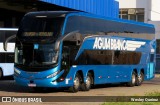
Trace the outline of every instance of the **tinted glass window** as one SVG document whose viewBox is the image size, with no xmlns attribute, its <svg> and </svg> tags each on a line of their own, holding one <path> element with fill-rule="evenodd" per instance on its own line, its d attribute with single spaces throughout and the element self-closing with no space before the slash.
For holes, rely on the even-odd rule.
<svg viewBox="0 0 160 105">
<path fill-rule="evenodd" d="M 5 40 L 9 37 L 13 35 L 16 35 L 17 33 L 17 31 L 6 31 L 5 34 Z M 14 42 L 15 44 L 15 38 L 14 38 L 9 41 L 10 42 Z"/>
<path fill-rule="evenodd" d="M 0 31 L 0 42 L 4 42 L 7 38 L 13 35 L 16 35 L 17 31 Z M 15 42 L 15 39 L 13 39 L 8 42 Z"/>
<path fill-rule="evenodd" d="M 13 63 L 14 61 L 14 53 L 5 53 L 1 52 L 0 55 L 0 63 Z"/>
<path fill-rule="evenodd" d="M 5 53 L 0 53 L 0 63 L 5 63 Z"/>
<path fill-rule="evenodd" d="M 70 18 L 69 16 L 67 23 L 65 31 L 65 35 L 66 34 L 73 31 L 79 30 L 80 33 L 85 34 L 99 34 L 99 32 L 103 32 L 103 35 L 107 35 L 109 33 L 127 33 L 125 32 L 130 33 L 155 33 L 154 28 L 138 26 L 139 25 L 130 24 L 108 20 L 92 18 L 88 17 L 78 16 L 71 16 Z"/>
<path fill-rule="evenodd" d="M 136 52 L 122 51 L 115 51 L 114 53 L 114 57 L 113 61 L 114 59 L 114 64 L 139 64 L 141 56 L 141 53 L 140 52 Z"/>
<path fill-rule="evenodd" d="M 5 36 L 5 31 L 0 31 L 0 42 L 4 42 L 5 38 L 4 40 Z"/>
<path fill-rule="evenodd" d="M 6 60 L 5 58 L 6 61 L 4 62 L 9 63 L 13 63 L 14 61 L 14 53 L 6 53 Z"/>
<path fill-rule="evenodd" d="M 45 66 L 52 65 L 57 63 L 58 53 L 58 52 L 54 50 L 54 43 L 52 44 L 37 44 L 37 46 L 35 49 L 35 44 L 25 43 L 23 43 L 23 48 L 22 50 L 20 46 L 16 46 L 15 51 L 15 63 L 18 64 L 23 64 L 25 66 L 30 66 L 34 67 Z"/>
<path fill-rule="evenodd" d="M 81 65 L 107 65 L 105 64 L 109 65 L 113 64 L 114 65 L 130 65 L 139 64 L 141 57 L 141 53 L 139 52 L 134 52 L 124 51 L 120 51 L 104 50 L 85 50 L 79 57 L 77 60 L 77 63 Z"/>
<path fill-rule="evenodd" d="M 153 62 L 154 60 L 154 54 L 150 54 L 150 62 Z"/>
<path fill-rule="evenodd" d="M 22 21 L 17 35 L 18 37 L 23 39 L 23 37 L 26 41 L 28 39 L 29 41 L 36 40 L 40 41 L 41 40 L 49 40 L 53 39 L 52 40 L 56 38 L 57 39 L 60 34 L 61 28 L 62 24 L 63 26 L 64 17 L 47 17 L 41 18 L 34 16 L 26 16 Z"/>
<path fill-rule="evenodd" d="M 109 32 L 121 32 L 123 31 L 121 27 L 120 26 L 122 24 L 114 23 L 113 25 L 113 22 L 100 19 L 99 20 L 94 18 L 83 17 L 79 16 L 72 16 L 74 17 L 70 17 L 68 20 L 66 28 L 65 33 L 68 33 L 74 31 L 79 30 L 80 33 L 85 34 L 99 34 L 99 32 L 103 32 L 103 34 L 107 34 Z M 117 28 L 118 26 L 121 28 Z M 116 24 L 116 27 L 115 26 Z"/>
</svg>

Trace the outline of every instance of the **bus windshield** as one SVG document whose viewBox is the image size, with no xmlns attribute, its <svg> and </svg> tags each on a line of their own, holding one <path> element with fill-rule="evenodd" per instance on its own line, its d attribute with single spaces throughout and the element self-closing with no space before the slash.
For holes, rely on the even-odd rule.
<svg viewBox="0 0 160 105">
<path fill-rule="evenodd" d="M 55 51 L 54 48 L 54 44 L 35 44 L 27 43 L 23 43 L 23 48 L 20 47 L 22 46 L 16 46 L 15 51 L 15 64 L 26 66 L 35 67 L 43 66 L 48 65 L 52 65 L 57 63 L 58 53 L 58 51 Z"/>
<path fill-rule="evenodd" d="M 47 41 L 54 40 L 58 38 L 59 37 L 62 25 L 63 25 L 64 17 L 52 16 L 42 16 L 28 15 L 30 16 L 25 16 L 22 21 L 18 32 L 17 37 L 22 40 L 29 41 L 37 41 L 39 42 L 44 41 L 42 42 Z"/>
<path fill-rule="evenodd" d="M 53 65 L 57 64 L 58 52 L 59 51 L 55 51 L 55 41 L 60 37 L 61 33 L 61 28 L 63 25 L 63 24 L 65 17 L 60 15 L 40 14 L 33 14 L 35 13 L 24 16 L 24 18 L 23 18 L 18 31 L 16 39 L 15 56 L 15 64 L 20 66 L 31 67 L 37 67 Z"/>
</svg>

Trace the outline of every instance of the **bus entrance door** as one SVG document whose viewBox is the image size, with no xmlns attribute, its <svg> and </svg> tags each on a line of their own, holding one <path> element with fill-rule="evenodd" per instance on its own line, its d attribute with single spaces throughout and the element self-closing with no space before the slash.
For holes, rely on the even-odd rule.
<svg viewBox="0 0 160 105">
<path fill-rule="evenodd" d="M 61 66 L 62 64 L 62 69 L 65 69 L 63 70 L 68 71 L 70 67 L 70 48 L 68 46 L 64 46 L 63 49 L 62 58 L 62 62 Z"/>
<path fill-rule="evenodd" d="M 147 79 L 150 79 L 154 77 L 154 70 L 155 66 L 154 63 L 155 65 L 154 60 L 154 54 L 150 54 L 150 62 L 148 64 L 148 68 L 147 72 L 148 76 L 147 74 Z"/>
</svg>

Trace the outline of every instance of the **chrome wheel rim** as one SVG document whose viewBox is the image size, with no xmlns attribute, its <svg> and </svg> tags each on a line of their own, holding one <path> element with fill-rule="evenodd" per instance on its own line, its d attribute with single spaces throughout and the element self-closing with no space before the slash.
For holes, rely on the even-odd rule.
<svg viewBox="0 0 160 105">
<path fill-rule="evenodd" d="M 142 81 L 142 74 L 140 72 L 140 76 L 139 74 L 138 79 L 139 83 L 143 82 Z"/>
<path fill-rule="evenodd" d="M 132 84 L 135 84 L 136 79 L 135 75 L 132 75 Z"/>
<path fill-rule="evenodd" d="M 80 82 L 79 78 L 77 76 L 74 80 L 74 86 L 76 89 L 79 88 Z"/>
<path fill-rule="evenodd" d="M 86 81 L 86 87 L 89 88 L 91 84 L 91 79 L 88 75 Z"/>
</svg>

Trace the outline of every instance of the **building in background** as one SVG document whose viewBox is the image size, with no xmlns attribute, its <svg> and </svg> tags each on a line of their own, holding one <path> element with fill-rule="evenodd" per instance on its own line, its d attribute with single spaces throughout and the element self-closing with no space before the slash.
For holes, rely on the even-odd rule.
<svg viewBox="0 0 160 105">
<path fill-rule="evenodd" d="M 156 33 L 156 37 L 155 37 L 157 41 L 157 50 L 156 48 L 157 55 L 156 62 L 157 60 L 156 68 L 159 73 L 160 71 L 160 10 L 159 8 L 160 4 L 160 0 L 119 0 L 119 9 L 120 7 L 119 13 L 119 17 L 123 19 L 133 20 L 141 22 L 150 23 L 154 25 L 155 25 Z"/>
<path fill-rule="evenodd" d="M 0 26 L 1 28 L 8 27 L 18 27 L 21 19 L 24 15 L 25 13 L 33 11 L 73 11 L 75 10 L 87 12 L 103 16 L 118 18 L 119 10 L 119 5 L 117 1 L 115 0 L 0 0 L 0 14 L 1 12 L 0 19 Z"/>
<path fill-rule="evenodd" d="M 39 0 L 41 1 L 57 5 L 72 9 L 80 11 L 88 12 L 89 13 L 96 14 L 102 16 L 117 18 L 119 13 L 119 2 L 116 0 Z"/>
<path fill-rule="evenodd" d="M 59 6 L 45 2 L 42 2 L 38 0 L 0 0 L 0 14 L 1 12 L 0 19 L 0 28 L 6 28 L 10 27 L 15 28 L 19 27 L 19 24 L 22 18 L 27 12 L 36 11 L 52 10 L 54 11 L 61 10 L 65 10 L 70 11 L 68 10 L 72 10 L 74 9 L 70 9 L 65 7 Z"/>
<path fill-rule="evenodd" d="M 150 23 L 155 25 L 156 31 L 156 39 L 160 39 L 160 10 L 159 8 L 160 0 L 119 0 L 119 9 L 120 7 L 119 13 L 119 17 L 123 19 L 133 20 L 141 22 Z"/>
</svg>

